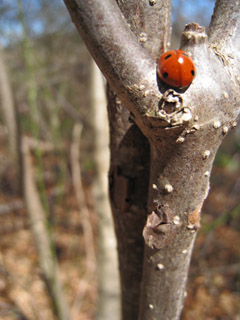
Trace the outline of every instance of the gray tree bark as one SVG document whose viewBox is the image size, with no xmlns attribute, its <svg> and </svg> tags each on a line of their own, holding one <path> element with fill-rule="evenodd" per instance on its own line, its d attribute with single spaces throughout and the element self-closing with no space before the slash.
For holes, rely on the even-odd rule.
<svg viewBox="0 0 240 320">
<path fill-rule="evenodd" d="M 182 35 L 181 49 L 191 52 L 197 71 L 197 75 L 192 85 L 186 91 L 172 90 L 157 80 L 156 65 L 157 56 L 167 48 L 170 26 L 170 1 L 120 1 L 102 0 L 65 0 L 66 5 L 77 28 L 94 58 L 107 79 L 111 88 L 108 95 L 111 136 L 111 166 L 110 183 L 111 201 L 118 243 L 122 292 L 122 316 L 124 320 L 179 319 L 183 303 L 188 269 L 192 250 L 197 231 L 200 225 L 200 216 L 201 208 L 209 189 L 209 179 L 213 161 L 218 148 L 227 132 L 236 126 L 240 111 L 239 83 L 240 7 L 237 1 L 217 0 L 208 35 L 203 28 L 194 23 L 187 25 Z M 129 115 L 134 125 L 128 122 Z M 155 26 L 154 21 L 159 21 L 159 25 Z M 141 285 L 141 292 L 139 301 L 139 289 Z"/>
</svg>

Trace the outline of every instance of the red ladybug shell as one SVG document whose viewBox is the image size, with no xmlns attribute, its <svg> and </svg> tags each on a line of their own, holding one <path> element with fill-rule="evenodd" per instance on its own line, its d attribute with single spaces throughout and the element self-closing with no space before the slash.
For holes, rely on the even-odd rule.
<svg viewBox="0 0 240 320">
<path fill-rule="evenodd" d="M 170 50 L 162 55 L 159 60 L 157 68 L 158 75 L 162 81 L 173 87 L 179 87 L 183 88 L 189 86 L 195 77 L 196 71 L 193 61 L 188 53 L 182 50 Z"/>
</svg>

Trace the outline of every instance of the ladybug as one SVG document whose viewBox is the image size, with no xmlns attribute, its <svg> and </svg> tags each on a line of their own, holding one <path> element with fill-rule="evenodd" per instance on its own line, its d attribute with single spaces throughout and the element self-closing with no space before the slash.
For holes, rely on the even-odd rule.
<svg viewBox="0 0 240 320">
<path fill-rule="evenodd" d="M 161 56 L 158 63 L 157 70 L 158 75 L 162 81 L 169 85 L 173 87 L 179 88 L 183 88 L 189 86 L 193 80 L 196 74 L 196 69 L 193 61 L 188 53 L 182 50 L 170 50 Z"/>
</svg>

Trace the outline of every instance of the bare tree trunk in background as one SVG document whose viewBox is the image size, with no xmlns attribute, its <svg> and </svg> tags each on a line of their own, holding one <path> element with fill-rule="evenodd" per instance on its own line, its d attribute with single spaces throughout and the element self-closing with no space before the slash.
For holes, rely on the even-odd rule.
<svg viewBox="0 0 240 320">
<path fill-rule="evenodd" d="M 205 29 L 194 23 L 187 25 L 182 35 L 180 48 L 191 53 L 196 66 L 197 74 L 193 84 L 184 91 L 168 87 L 159 81 L 156 72 L 156 63 L 159 55 L 167 49 L 170 32 L 170 24 L 171 0 L 148 1 L 138 0 L 121 1 L 105 0 L 65 0 L 66 5 L 77 28 L 92 55 L 109 83 L 109 114 L 111 134 L 111 165 L 110 180 L 111 200 L 118 243 L 122 292 L 122 320 L 176 320 L 180 318 L 184 297 L 189 264 L 196 233 L 200 225 L 200 214 L 203 203 L 208 193 L 211 170 L 216 152 L 224 137 L 236 124 L 240 117 L 239 69 L 240 61 L 240 6 L 237 0 L 216 0 L 214 12 L 208 34 L 205 33 Z M 127 122 L 129 114 L 134 125 Z"/>
<path fill-rule="evenodd" d="M 16 115 L 13 98 L 11 90 L 10 81 L 8 75 L 7 67 L 4 60 L 4 55 L 2 47 L 0 45 L 0 103 L 0 108 L 4 119 L 4 123 L 6 126 L 8 131 L 9 147 L 12 159 L 19 168 L 19 162 L 18 164 L 19 158 L 18 137 L 17 120 Z"/>
<path fill-rule="evenodd" d="M 34 173 L 33 166 L 31 162 L 31 149 L 29 141 L 27 137 L 22 137 L 22 145 L 23 169 L 24 197 L 30 221 L 32 232 L 35 240 L 35 244 L 37 249 L 41 271 L 51 298 L 57 319 L 62 320 L 69 320 L 71 319 L 67 303 L 63 291 L 59 274 L 59 269 L 55 253 L 55 249 L 53 244 L 52 235 L 50 232 L 48 223 L 36 186 L 34 179 Z"/>
<path fill-rule="evenodd" d="M 85 252 L 85 272 L 83 277 L 80 281 L 78 286 L 78 290 L 72 309 L 72 315 L 73 319 L 77 318 L 80 311 L 81 304 L 84 296 L 91 282 L 96 281 L 96 256 L 94 242 L 94 237 L 93 230 L 90 217 L 90 213 L 86 201 L 86 197 L 84 193 L 82 182 L 81 170 L 80 161 L 81 140 L 82 126 L 80 123 L 76 122 L 73 127 L 71 149 L 71 161 L 72 177 L 73 185 L 78 206 L 80 215 L 79 216 L 82 225 L 83 231 L 83 237 Z"/>
<path fill-rule="evenodd" d="M 94 140 L 94 150 L 93 152 L 96 171 L 96 175 L 94 183 L 94 191 L 95 207 L 98 217 L 98 229 L 99 233 L 98 244 L 98 280 L 99 298 L 97 312 L 97 320 L 120 320 L 120 298 L 119 275 L 115 235 L 110 206 L 108 192 L 108 174 L 110 162 L 109 141 L 109 133 L 107 113 L 107 104 L 105 88 L 102 74 L 93 60 L 91 64 L 90 87 L 91 122 Z"/>
</svg>

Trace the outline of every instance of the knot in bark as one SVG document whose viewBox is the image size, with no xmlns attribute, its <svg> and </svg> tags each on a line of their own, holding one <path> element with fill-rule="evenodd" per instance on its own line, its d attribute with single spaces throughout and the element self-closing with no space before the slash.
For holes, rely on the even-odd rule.
<svg viewBox="0 0 240 320">
<path fill-rule="evenodd" d="M 174 217 L 173 213 L 167 204 L 163 205 L 158 205 L 150 215 L 148 216 L 146 224 L 143 231 L 143 236 L 145 240 L 146 245 L 153 249 L 155 248 L 158 249 L 162 248 L 170 244 L 176 232 L 176 226 L 173 221 Z"/>
<path fill-rule="evenodd" d="M 178 93 L 173 90 L 174 89 L 169 89 L 163 94 L 162 98 L 159 103 L 159 108 L 158 115 L 160 119 L 165 121 L 168 124 L 165 126 L 178 126 L 189 122 L 192 118 L 191 110 L 189 108 L 185 107 L 184 108 L 183 100 L 182 96 Z"/>
</svg>

